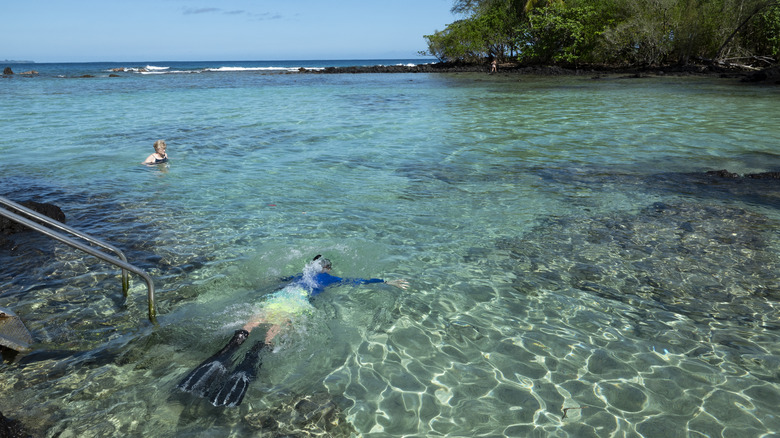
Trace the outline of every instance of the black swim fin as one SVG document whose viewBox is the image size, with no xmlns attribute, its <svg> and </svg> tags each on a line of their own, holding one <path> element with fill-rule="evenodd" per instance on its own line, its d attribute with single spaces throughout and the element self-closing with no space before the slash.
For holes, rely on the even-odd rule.
<svg viewBox="0 0 780 438">
<path fill-rule="evenodd" d="M 225 383 L 218 391 L 211 395 L 209 399 L 214 406 L 219 406 L 234 407 L 240 405 L 248 389 L 249 385 L 257 376 L 257 372 L 262 364 L 260 357 L 260 351 L 269 346 L 262 341 L 259 341 L 249 350 L 241 363 L 236 368 Z"/>
<path fill-rule="evenodd" d="M 247 338 L 250 334 L 245 330 L 237 330 L 227 344 L 218 352 L 204 361 L 184 378 L 177 386 L 181 390 L 193 393 L 202 397 L 206 397 L 211 386 L 225 375 L 232 364 L 232 355 L 236 352 L 238 348 Z"/>
</svg>

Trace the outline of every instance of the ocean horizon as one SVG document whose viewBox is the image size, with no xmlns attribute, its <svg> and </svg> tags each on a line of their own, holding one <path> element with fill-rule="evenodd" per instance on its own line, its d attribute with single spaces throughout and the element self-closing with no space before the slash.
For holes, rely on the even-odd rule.
<svg viewBox="0 0 780 438">
<path fill-rule="evenodd" d="M 780 304 L 780 189 L 775 178 L 780 170 L 780 90 L 724 78 L 693 76 L 615 77 L 492 75 L 484 73 L 286 74 L 293 71 L 355 65 L 355 60 L 331 61 L 153 61 L 14 65 L 14 72 L 37 69 L 38 75 L 0 76 L 0 197 L 60 206 L 67 225 L 112 244 L 154 279 L 158 325 L 149 322 L 146 283 L 132 274 L 128 297 L 122 295 L 121 276 L 117 268 L 32 231 L 0 235 L 0 307 L 14 311 L 34 336 L 31 353 L 2 351 L 0 412 L 39 437 L 206 437 L 311 434 L 340 437 L 455 436 L 658 437 L 767 437 L 780 431 L 780 326 L 777 309 Z M 258 326 L 226 365 L 230 372 L 247 357 L 257 371 L 239 407 L 216 407 L 204 396 L 216 391 L 211 384 L 201 394 L 179 390 L 178 382 L 225 344 L 319 253 L 333 262 L 333 274 L 348 279 L 381 279 L 385 282 L 340 284 L 316 296 L 309 311 L 295 316 L 256 363 L 249 351 L 270 327 Z M 168 162 L 149 166 L 141 164 L 159 138 L 167 141 Z M 368 65 L 420 64 L 420 59 L 362 60 Z M 406 279 L 407 290 L 386 282 Z"/>
<path fill-rule="evenodd" d="M 88 74 L 101 75 L 116 73 L 118 68 L 123 72 L 132 72 L 144 74 L 197 73 L 221 71 L 248 72 L 292 72 L 303 68 L 311 70 L 322 70 L 329 67 L 354 67 L 404 65 L 411 66 L 438 62 L 432 58 L 381 59 L 377 59 L 273 60 L 235 60 L 213 61 L 133 61 L 51 62 L 6 62 L 19 72 L 33 70 L 37 71 L 39 75 L 79 76 Z"/>
</svg>

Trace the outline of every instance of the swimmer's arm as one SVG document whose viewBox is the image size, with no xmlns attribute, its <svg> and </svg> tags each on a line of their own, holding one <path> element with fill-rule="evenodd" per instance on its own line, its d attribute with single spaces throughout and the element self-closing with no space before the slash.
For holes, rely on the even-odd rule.
<svg viewBox="0 0 780 438">
<path fill-rule="evenodd" d="M 382 283 L 386 282 L 382 279 L 376 278 L 373 278 L 369 279 L 355 279 L 351 281 L 355 284 L 367 284 L 378 283 Z"/>
<path fill-rule="evenodd" d="M 404 290 L 408 288 L 409 284 L 407 280 L 403 279 L 394 279 L 396 280 L 385 281 L 385 283 Z"/>
<path fill-rule="evenodd" d="M 358 285 L 356 284 L 360 284 L 385 283 L 399 288 L 404 289 L 408 288 L 408 281 L 401 279 L 391 280 L 387 281 L 383 279 L 375 278 L 370 279 L 345 279 L 343 282 Z"/>
</svg>

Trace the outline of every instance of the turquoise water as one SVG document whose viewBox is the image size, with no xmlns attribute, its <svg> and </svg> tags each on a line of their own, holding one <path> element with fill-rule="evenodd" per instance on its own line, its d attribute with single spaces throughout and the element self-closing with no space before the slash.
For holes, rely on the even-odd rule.
<svg viewBox="0 0 780 438">
<path fill-rule="evenodd" d="M 658 436 L 729 437 L 772 436 L 780 431 L 780 326 L 779 315 L 780 188 L 776 181 L 708 177 L 704 171 L 724 169 L 741 174 L 780 171 L 780 91 L 719 78 L 661 77 L 639 79 L 461 74 L 290 74 L 300 63 L 35 64 L 39 77 L 0 77 L 2 136 L 0 140 L 0 196 L 59 204 L 71 226 L 116 245 L 156 280 L 159 327 L 146 320 L 146 284 L 135 276 L 128 299 L 122 298 L 119 272 L 93 258 L 29 232 L 0 237 L 0 307 L 13 308 L 36 337 L 36 353 L 0 364 L 0 412 L 21 421 L 37 436 L 114 436 L 209 437 L 320 433 L 336 436 Z M 314 300 L 315 313 L 300 319 L 279 339 L 239 408 L 216 408 L 175 388 L 177 381 L 226 342 L 279 286 L 281 277 L 296 274 L 317 253 L 332 259 L 336 276 L 409 280 L 407 291 L 381 284 L 331 289 Z M 140 164 L 159 137 L 167 140 L 170 164 L 150 167 Z M 313 418 L 300 419 L 301 399 L 322 407 Z M 131 68 L 109 78 L 111 68 Z M 46 359 L 42 351 L 67 351 Z M 167 68 L 138 72 L 147 65 Z"/>
</svg>

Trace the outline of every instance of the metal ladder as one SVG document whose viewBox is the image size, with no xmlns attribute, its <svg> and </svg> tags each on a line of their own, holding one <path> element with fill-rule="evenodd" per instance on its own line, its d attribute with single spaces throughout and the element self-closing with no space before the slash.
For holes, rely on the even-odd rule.
<svg viewBox="0 0 780 438">
<path fill-rule="evenodd" d="M 0 215 L 26 226 L 45 235 L 121 268 L 122 274 L 123 295 L 127 298 L 129 287 L 128 271 L 135 273 L 145 280 L 148 292 L 148 315 L 151 322 L 157 325 L 156 316 L 156 310 L 154 298 L 154 286 L 152 278 L 144 271 L 128 263 L 126 256 L 117 248 L 100 240 L 88 235 L 12 201 L 0 196 L 0 204 L 7 206 L 45 223 L 50 226 L 80 238 L 92 244 L 117 254 L 118 258 L 76 240 L 4 208 L 0 207 Z"/>
</svg>

